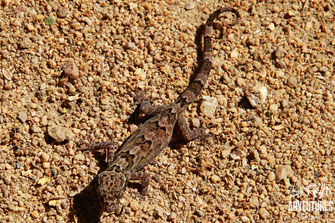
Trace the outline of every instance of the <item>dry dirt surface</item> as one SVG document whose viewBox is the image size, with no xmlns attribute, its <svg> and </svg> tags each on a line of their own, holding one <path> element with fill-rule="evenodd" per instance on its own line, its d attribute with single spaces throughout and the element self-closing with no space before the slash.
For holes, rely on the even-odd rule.
<svg viewBox="0 0 335 223">
<path fill-rule="evenodd" d="M 334 113 L 335 5 L 332 0 L 272 1 L 164 1 L 79 0 L 71 1 L 18 1 L 2 0 L 0 8 L 0 76 L 1 98 L 0 131 L 0 222 L 264 222 L 335 222 L 335 124 Z M 212 12 L 220 6 L 233 6 L 242 16 L 241 22 L 230 29 L 222 26 L 223 21 L 233 21 L 234 15 L 226 13 L 216 21 L 213 37 L 214 63 L 207 87 L 202 92 L 201 98 L 184 112 L 191 126 L 208 128 L 208 137 L 185 144 L 173 143 L 144 170 L 152 176 L 148 196 L 140 196 L 136 183 L 128 187 L 120 202 L 123 209 L 120 214 L 102 213 L 91 182 L 103 166 L 104 156 L 80 151 L 90 143 L 112 140 L 120 145 L 138 126 L 127 121 L 135 109 L 134 98 L 135 89 L 140 89 L 157 104 L 165 104 L 174 101 L 187 86 L 200 63 L 200 28 Z M 207 110 L 215 109 L 214 115 Z"/>
</svg>

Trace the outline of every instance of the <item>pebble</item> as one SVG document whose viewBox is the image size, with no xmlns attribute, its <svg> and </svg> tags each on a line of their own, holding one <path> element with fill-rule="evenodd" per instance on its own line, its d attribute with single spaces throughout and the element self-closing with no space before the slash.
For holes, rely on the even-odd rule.
<svg viewBox="0 0 335 223">
<path fill-rule="evenodd" d="M 156 207 L 155 211 L 155 215 L 160 218 L 163 218 L 164 216 L 164 211 L 165 213 L 164 209 L 158 206 L 159 207 Z"/>
<path fill-rule="evenodd" d="M 61 142 L 65 142 L 63 141 L 68 140 L 72 139 L 73 135 L 72 131 L 69 129 L 64 127 L 58 126 L 49 126 L 48 129 L 48 133 L 51 138 L 56 142 L 60 143 Z"/>
<path fill-rule="evenodd" d="M 254 196 L 252 196 L 249 200 L 249 204 L 251 208 L 257 208 L 259 205 L 259 201 L 258 197 Z"/>
<path fill-rule="evenodd" d="M 200 126 L 200 120 L 197 118 L 191 118 L 191 122 L 193 127 L 199 128 Z"/>
<path fill-rule="evenodd" d="M 295 77 L 291 76 L 287 79 L 287 84 L 288 86 L 293 88 L 297 86 L 297 81 Z"/>
<path fill-rule="evenodd" d="M 266 101 L 267 95 L 268 92 L 266 87 L 265 86 L 257 85 L 253 87 L 248 89 L 246 92 L 246 96 L 249 101 L 250 105 L 254 107 L 258 107 Z"/>
<path fill-rule="evenodd" d="M 231 52 L 231 56 L 230 54 L 231 58 L 237 58 L 239 54 L 239 52 L 237 48 L 233 49 Z"/>
<path fill-rule="evenodd" d="M 20 120 L 20 121 L 25 122 L 27 119 L 27 113 L 25 112 L 19 112 L 19 116 L 18 116 Z"/>
<path fill-rule="evenodd" d="M 187 9 L 185 10 L 191 10 L 195 8 L 196 4 L 193 2 L 189 3 L 188 3 L 185 8 Z"/>
<path fill-rule="evenodd" d="M 259 214 L 262 219 L 268 219 L 270 214 L 269 213 L 263 206 L 261 209 L 260 207 Z"/>
<path fill-rule="evenodd" d="M 64 74 L 65 76 L 70 78 L 71 79 L 77 79 L 79 76 L 79 70 L 75 63 L 73 62 L 72 62 L 68 64 L 64 67 Z"/>
<path fill-rule="evenodd" d="M 125 47 L 127 49 L 131 49 L 129 50 L 135 49 L 136 46 L 134 42 L 128 42 Z"/>
<path fill-rule="evenodd" d="M 214 175 L 211 176 L 211 180 L 213 183 L 217 183 L 220 182 L 221 178 L 220 180 L 220 177 L 214 174 Z"/>
<path fill-rule="evenodd" d="M 218 102 L 216 98 L 207 96 L 203 96 L 202 99 L 203 99 L 200 106 L 200 110 L 206 117 L 213 118 L 217 107 L 218 106 Z"/>
<path fill-rule="evenodd" d="M 47 162 L 49 160 L 50 156 L 46 153 L 42 152 L 40 155 L 40 158 L 42 162 Z"/>
<path fill-rule="evenodd" d="M 146 78 L 146 72 L 142 71 L 144 70 L 140 68 L 138 69 L 136 69 L 135 73 L 134 71 L 134 75 L 135 75 L 141 80 L 145 80 Z"/>
<path fill-rule="evenodd" d="M 30 32 L 35 30 L 35 28 L 32 24 L 28 23 L 28 25 L 27 23 L 25 27 L 26 29 L 26 30 Z"/>
<path fill-rule="evenodd" d="M 279 104 L 271 104 L 269 108 L 270 110 L 274 112 L 278 111 L 279 106 L 277 105 Z"/>
<path fill-rule="evenodd" d="M 81 152 L 80 154 L 76 154 L 74 157 L 75 160 L 82 161 L 86 158 L 85 157 Z"/>
<path fill-rule="evenodd" d="M 276 28 L 275 27 L 274 23 L 270 23 L 272 24 L 269 24 L 267 28 L 272 31 Z"/>
<path fill-rule="evenodd" d="M 68 13 L 68 10 L 65 8 L 61 6 L 57 9 L 57 12 L 56 13 L 59 18 L 63 18 L 67 17 Z"/>
<path fill-rule="evenodd" d="M 276 178 L 275 174 L 272 172 L 271 171 L 268 175 L 268 177 L 267 177 L 270 182 L 274 181 Z"/>
<path fill-rule="evenodd" d="M 130 208 L 134 211 L 138 210 L 138 205 L 139 207 L 138 202 L 137 200 L 133 200 L 130 204 Z"/>
<path fill-rule="evenodd" d="M 38 211 L 34 210 L 36 211 L 31 212 L 31 216 L 34 218 L 38 218 L 39 216 L 39 215 Z"/>
<path fill-rule="evenodd" d="M 50 167 L 50 162 L 44 162 L 42 165 L 43 168 L 45 169 L 49 169 Z"/>
<path fill-rule="evenodd" d="M 294 172 L 293 171 L 290 165 L 280 165 L 282 166 L 277 167 L 275 175 L 276 175 L 276 180 L 279 181 L 291 176 L 292 176 Z"/>
<path fill-rule="evenodd" d="M 31 47 L 32 43 L 30 39 L 29 38 L 25 38 L 20 41 L 19 42 L 19 47 L 22 49 L 29 49 L 27 48 Z"/>
</svg>

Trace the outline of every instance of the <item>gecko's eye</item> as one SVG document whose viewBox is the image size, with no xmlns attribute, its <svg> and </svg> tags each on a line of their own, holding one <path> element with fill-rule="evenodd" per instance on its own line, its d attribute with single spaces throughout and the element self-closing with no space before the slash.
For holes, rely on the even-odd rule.
<svg viewBox="0 0 335 223">
<path fill-rule="evenodd" d="M 126 186 L 127 179 L 126 178 L 122 173 L 120 173 L 112 171 L 104 171 L 98 175 L 98 185 L 97 190 L 104 207 L 105 211 L 110 212 L 114 211 L 118 207 L 119 199 Z"/>
</svg>

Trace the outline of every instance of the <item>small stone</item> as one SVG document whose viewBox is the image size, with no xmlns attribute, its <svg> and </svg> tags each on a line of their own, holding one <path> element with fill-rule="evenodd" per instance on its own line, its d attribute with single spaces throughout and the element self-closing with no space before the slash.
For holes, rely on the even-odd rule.
<svg viewBox="0 0 335 223">
<path fill-rule="evenodd" d="M 274 173 L 272 172 L 271 171 L 268 175 L 268 177 L 267 177 L 270 182 L 274 181 L 276 177 Z"/>
<path fill-rule="evenodd" d="M 270 110 L 274 112 L 278 111 L 279 106 L 277 105 L 279 104 L 271 104 L 269 108 Z"/>
<path fill-rule="evenodd" d="M 85 156 L 81 153 L 74 156 L 74 158 L 75 160 L 82 161 L 85 159 Z"/>
<path fill-rule="evenodd" d="M 12 168 L 13 167 L 9 164 L 8 163 L 4 164 L 5 171 L 6 170 L 11 170 Z"/>
<path fill-rule="evenodd" d="M 63 142 L 66 140 L 68 140 L 72 139 L 73 135 L 72 131 L 69 129 L 64 127 L 58 126 L 49 126 L 48 129 L 48 133 L 51 138 L 58 143 Z"/>
<path fill-rule="evenodd" d="M 45 177 L 41 179 L 37 182 L 37 184 L 42 185 L 43 185 L 50 182 L 51 180 L 51 178 L 47 177 Z"/>
<path fill-rule="evenodd" d="M 130 203 L 130 208 L 134 211 L 138 210 L 138 201 L 135 200 Z"/>
<path fill-rule="evenodd" d="M 27 119 L 27 113 L 25 112 L 19 112 L 19 117 L 20 121 L 25 122 Z"/>
<path fill-rule="evenodd" d="M 230 152 L 229 150 L 223 150 L 221 153 L 222 158 L 225 158 L 229 156 Z"/>
<path fill-rule="evenodd" d="M 177 216 L 175 212 L 172 212 L 168 218 L 168 220 L 172 221 L 172 220 L 176 219 Z"/>
<path fill-rule="evenodd" d="M 49 206 L 53 206 L 53 207 L 57 205 L 57 200 L 50 200 L 48 203 Z"/>
<path fill-rule="evenodd" d="M 233 160 L 239 160 L 240 159 L 240 155 L 237 154 L 233 152 L 230 153 L 230 158 Z"/>
<path fill-rule="evenodd" d="M 40 155 L 40 158 L 42 162 L 47 162 L 49 160 L 50 156 L 46 153 L 42 152 Z"/>
<path fill-rule="evenodd" d="M 193 127 L 199 128 L 200 126 L 200 120 L 196 118 L 191 118 L 191 122 Z"/>
<path fill-rule="evenodd" d="M 172 70 L 171 69 L 169 65 L 165 65 L 160 67 L 160 71 L 164 73 L 168 73 Z"/>
<path fill-rule="evenodd" d="M 249 218 L 246 216 L 242 216 L 241 219 L 242 222 L 245 223 L 243 222 L 247 223 L 251 222 Z"/>
<path fill-rule="evenodd" d="M 290 87 L 296 87 L 297 86 L 297 82 L 296 78 L 291 76 L 291 78 L 290 76 L 287 80 L 287 85 Z"/>
<path fill-rule="evenodd" d="M 238 49 L 236 48 L 232 50 L 231 53 L 231 58 L 237 58 L 239 54 Z"/>
<path fill-rule="evenodd" d="M 172 174 L 170 175 L 174 174 L 175 167 L 176 166 L 172 164 L 172 165 L 169 166 L 167 170 L 169 174 Z"/>
<path fill-rule="evenodd" d="M 228 213 L 227 218 L 227 219 L 231 221 L 235 221 L 235 217 L 237 217 L 232 213 Z"/>
<path fill-rule="evenodd" d="M 140 68 L 138 69 L 134 72 L 134 76 L 135 74 L 138 78 L 139 77 L 140 80 L 145 80 L 146 78 L 146 74 L 143 70 L 143 69 Z"/>
<path fill-rule="evenodd" d="M 9 175 L 5 175 L 3 179 L 2 179 L 6 185 L 11 185 L 11 181 L 12 181 L 10 176 Z"/>
<path fill-rule="evenodd" d="M 284 48 L 282 47 L 278 47 L 275 52 L 274 55 L 276 59 L 280 59 L 284 58 L 286 52 Z"/>
<path fill-rule="evenodd" d="M 64 67 L 64 74 L 65 76 L 70 78 L 71 79 L 77 79 L 79 76 L 79 70 L 75 63 L 71 62 L 73 63 L 70 63 Z"/>
<path fill-rule="evenodd" d="M 185 8 L 187 9 L 185 10 L 193 10 L 191 9 L 195 8 L 196 4 L 194 2 L 190 2 L 192 3 L 187 4 Z"/>
<path fill-rule="evenodd" d="M 285 126 L 281 124 L 280 125 L 276 125 L 271 128 L 274 130 L 280 130 L 284 128 Z"/>
<path fill-rule="evenodd" d="M 42 165 L 43 168 L 45 169 L 49 169 L 50 167 L 50 162 L 44 162 Z"/>
<path fill-rule="evenodd" d="M 269 213 L 266 209 L 262 207 L 261 209 L 260 207 L 259 214 L 262 219 L 268 219 L 269 217 Z"/>
<path fill-rule="evenodd" d="M 126 49 L 130 49 L 131 50 L 135 48 L 136 47 L 135 43 L 132 42 L 128 42 L 125 47 Z"/>
<path fill-rule="evenodd" d="M 203 96 L 203 98 L 202 102 L 200 106 L 200 110 L 206 117 L 213 118 L 217 107 L 218 106 L 218 102 L 216 98 L 207 96 Z"/>
<path fill-rule="evenodd" d="M 32 44 L 31 40 L 29 38 L 25 38 L 19 42 L 19 47 L 22 49 L 28 49 Z"/>
<path fill-rule="evenodd" d="M 307 30 L 311 29 L 313 27 L 313 23 L 310 21 L 306 23 L 305 28 Z"/>
<path fill-rule="evenodd" d="M 294 172 L 293 171 L 290 165 L 283 165 L 279 166 L 276 170 L 276 174 L 275 172 L 276 178 L 276 180 L 279 181 L 284 179 L 293 175 Z"/>
<path fill-rule="evenodd" d="M 155 211 L 155 215 L 159 217 L 159 218 L 163 218 L 164 216 L 164 209 L 160 207 L 156 207 Z"/>
<path fill-rule="evenodd" d="M 42 131 L 41 128 L 34 124 L 33 124 L 30 129 L 33 133 L 37 133 Z"/>
<path fill-rule="evenodd" d="M 36 211 L 31 212 L 31 216 L 34 218 L 38 218 L 39 216 L 39 215 L 38 211 L 34 210 Z"/>
<path fill-rule="evenodd" d="M 30 32 L 35 30 L 35 28 L 32 24 L 28 23 L 28 25 L 27 23 L 25 27 L 26 29 L 26 30 Z"/>
<path fill-rule="evenodd" d="M 56 13 L 59 18 L 63 18 L 67 17 L 68 13 L 67 9 L 61 6 L 61 7 L 58 8 Z"/>
<path fill-rule="evenodd" d="M 211 180 L 213 183 L 217 183 L 221 181 L 219 180 L 221 180 L 219 176 L 215 175 L 213 175 L 211 176 Z"/>
<path fill-rule="evenodd" d="M 251 208 L 257 208 L 259 205 L 259 200 L 256 196 L 252 196 L 249 200 L 249 204 Z"/>
<path fill-rule="evenodd" d="M 227 107 L 227 102 L 228 104 L 227 97 L 226 99 L 223 95 L 219 95 L 217 96 L 218 102 L 219 104 L 224 106 Z"/>
<path fill-rule="evenodd" d="M 289 104 L 287 100 L 283 99 L 281 102 L 281 106 L 284 108 L 288 107 Z"/>
<path fill-rule="evenodd" d="M 275 27 L 274 23 L 270 23 L 272 24 L 269 24 L 267 28 L 272 31 L 276 28 Z"/>
<path fill-rule="evenodd" d="M 267 97 L 267 88 L 264 86 L 257 85 L 252 88 L 248 90 L 247 89 L 246 95 L 247 99 L 248 99 L 251 106 L 256 107 L 257 107 L 264 103 Z"/>
<path fill-rule="evenodd" d="M 237 80 L 237 84 L 240 88 L 241 87 L 245 84 L 246 80 L 243 78 L 238 78 Z"/>
</svg>

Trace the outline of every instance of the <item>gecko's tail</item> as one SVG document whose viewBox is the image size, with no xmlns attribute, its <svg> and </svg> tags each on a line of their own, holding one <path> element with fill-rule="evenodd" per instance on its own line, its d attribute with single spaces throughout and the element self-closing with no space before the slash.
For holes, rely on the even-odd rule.
<svg viewBox="0 0 335 223">
<path fill-rule="evenodd" d="M 237 24 L 240 20 L 240 15 L 238 11 L 233 8 L 229 7 L 224 7 L 218 9 L 211 14 L 208 19 L 205 26 L 204 35 L 204 44 L 203 61 L 199 70 L 199 71 L 191 84 L 187 88 L 179 97 L 175 103 L 180 103 L 181 107 L 184 107 L 196 100 L 196 99 L 200 94 L 201 90 L 203 89 L 206 84 L 211 70 L 213 57 L 212 53 L 212 49 L 211 34 L 214 22 L 214 20 L 218 18 L 218 16 L 224 12 L 231 12 L 235 14 L 236 20 L 232 23 L 224 23 L 224 26 L 229 27 Z"/>
</svg>

